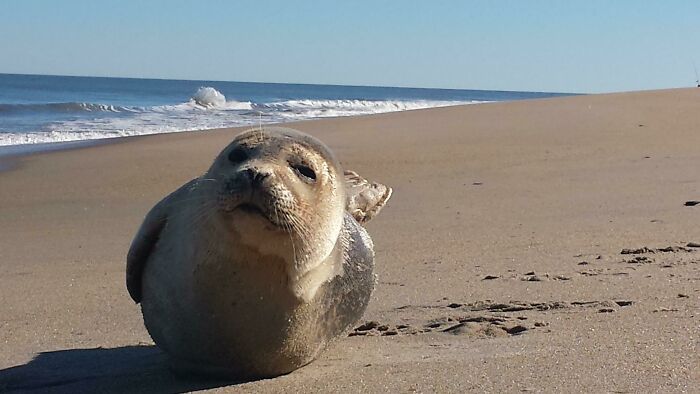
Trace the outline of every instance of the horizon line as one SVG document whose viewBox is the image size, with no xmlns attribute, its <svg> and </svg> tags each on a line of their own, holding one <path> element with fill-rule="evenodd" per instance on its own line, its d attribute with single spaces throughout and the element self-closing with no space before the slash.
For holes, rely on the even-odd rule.
<svg viewBox="0 0 700 394">
<path fill-rule="evenodd" d="M 364 88 L 385 88 L 408 89 L 437 90 L 460 91 L 480 91 L 497 92 L 520 93 L 538 93 L 551 94 L 574 95 L 590 94 L 591 93 L 571 92 L 537 91 L 517 90 L 487 89 L 447 88 L 441 87 L 392 86 L 390 85 L 360 85 L 350 84 L 328 83 L 287 82 L 251 81 L 224 80 L 208 79 L 193 79 L 156 77 L 113 76 L 97 75 L 53 74 L 30 73 L 0 72 L 0 75 L 42 76 L 53 77 L 92 78 L 132 79 L 141 80 L 181 81 L 206 82 L 243 83 L 268 84 L 291 85 L 322 86 L 353 87 Z"/>
</svg>

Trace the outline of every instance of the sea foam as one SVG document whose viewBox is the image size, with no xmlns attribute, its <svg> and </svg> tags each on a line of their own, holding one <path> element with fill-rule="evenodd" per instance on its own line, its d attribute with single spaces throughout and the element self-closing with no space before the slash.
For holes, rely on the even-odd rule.
<svg viewBox="0 0 700 394">
<path fill-rule="evenodd" d="M 202 86 L 188 100 L 178 104 L 149 106 L 121 106 L 96 103 L 78 103 L 74 102 L 34 104 L 0 104 L 0 112 L 24 117 L 39 115 L 50 120 L 39 129 L 27 130 L 0 129 L 0 146 L 88 140 L 183 131 L 190 131 L 229 127 L 286 122 L 318 118 L 359 115 L 478 103 L 478 101 L 414 100 L 318 99 L 272 99 L 260 102 L 228 100 L 225 95 L 213 87 Z"/>
</svg>

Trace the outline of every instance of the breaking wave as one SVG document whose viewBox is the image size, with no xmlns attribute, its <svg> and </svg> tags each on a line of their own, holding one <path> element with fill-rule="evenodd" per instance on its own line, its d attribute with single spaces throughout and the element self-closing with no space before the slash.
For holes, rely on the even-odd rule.
<svg viewBox="0 0 700 394">
<path fill-rule="evenodd" d="M 226 99 L 224 95 L 215 89 L 211 87 L 200 87 L 192 98 L 193 101 L 197 104 L 206 107 L 220 107 L 226 104 Z"/>
<path fill-rule="evenodd" d="M 467 102 L 417 100 L 413 101 L 391 100 L 319 100 L 305 99 L 303 100 L 291 100 L 276 102 L 257 104 L 252 107 L 255 109 L 268 110 L 272 110 L 284 112 L 292 112 L 302 114 L 312 114 L 316 116 L 340 116 L 354 114 L 363 114 L 378 113 L 428 108 L 461 104 L 465 104 Z"/>
<path fill-rule="evenodd" d="M 258 102 L 229 100 L 219 91 L 212 87 L 199 88 L 189 100 L 177 104 L 152 106 L 123 106 L 98 103 L 72 102 L 33 104 L 0 104 L 0 116 L 7 115 L 17 118 L 27 119 L 41 117 L 47 120 L 39 129 L 24 129 L 0 128 L 0 146 L 99 139 L 170 132 L 203 130 L 217 128 L 286 122 L 316 118 L 371 114 L 484 102 L 474 101 L 401 100 L 397 99 L 377 100 L 353 99 L 281 99 Z"/>
</svg>

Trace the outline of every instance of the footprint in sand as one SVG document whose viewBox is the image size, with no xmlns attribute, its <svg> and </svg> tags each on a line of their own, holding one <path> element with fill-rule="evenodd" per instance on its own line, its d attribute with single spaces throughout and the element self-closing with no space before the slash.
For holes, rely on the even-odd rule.
<svg viewBox="0 0 700 394">
<path fill-rule="evenodd" d="M 575 311 L 584 308 L 597 308 L 599 313 L 611 313 L 625 307 L 631 306 L 634 302 L 630 300 L 613 300 L 615 301 L 531 302 L 496 303 L 489 301 L 484 301 L 472 303 L 450 303 L 446 305 L 422 306 L 407 305 L 395 309 L 398 311 L 407 311 L 414 316 L 416 311 L 424 315 L 437 313 L 438 317 L 427 318 L 421 322 L 419 318 L 414 324 L 405 323 L 397 324 L 382 323 L 377 321 L 368 321 L 356 327 L 348 336 L 381 336 L 414 335 L 434 332 L 439 333 L 480 338 L 504 337 L 524 334 L 532 330 L 550 325 L 537 316 L 531 317 L 522 315 L 518 312 L 555 312 L 571 310 Z"/>
</svg>

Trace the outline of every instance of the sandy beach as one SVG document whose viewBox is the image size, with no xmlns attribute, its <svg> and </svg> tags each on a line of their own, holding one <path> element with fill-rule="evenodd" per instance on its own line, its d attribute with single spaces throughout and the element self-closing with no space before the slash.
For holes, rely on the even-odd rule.
<svg viewBox="0 0 700 394">
<path fill-rule="evenodd" d="M 210 388 L 235 392 L 694 392 L 700 385 L 700 206 L 691 203 L 700 200 L 700 89 L 694 88 L 471 105 L 295 123 L 290 126 L 317 136 L 332 148 L 344 167 L 395 188 L 387 208 L 367 226 L 375 244 L 379 282 L 363 321 L 376 323 L 334 343 L 317 361 L 284 377 L 237 384 L 177 378 L 169 372 L 144 327 L 139 307 L 130 300 L 124 284 L 125 256 L 132 238 L 147 211 L 165 195 L 206 170 L 215 156 L 241 129 L 229 129 L 127 138 L 91 147 L 23 156 L 0 174 L 0 390 L 143 392 L 177 392 Z"/>
</svg>

